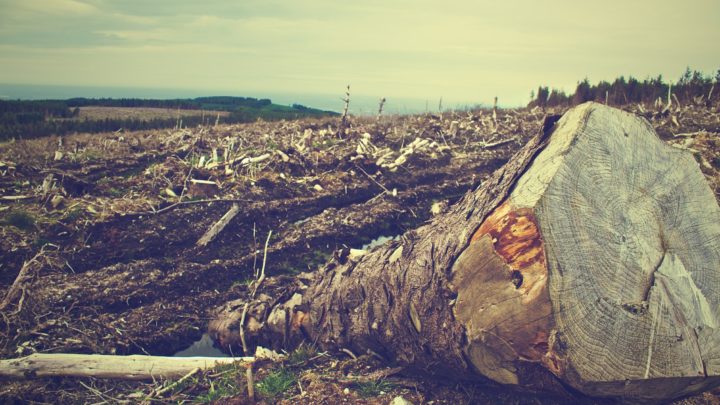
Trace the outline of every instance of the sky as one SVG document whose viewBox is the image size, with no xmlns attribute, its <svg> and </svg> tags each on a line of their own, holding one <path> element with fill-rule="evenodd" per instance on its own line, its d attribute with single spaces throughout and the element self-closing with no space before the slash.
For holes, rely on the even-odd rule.
<svg viewBox="0 0 720 405">
<path fill-rule="evenodd" d="M 0 83 L 46 85 L 184 89 L 209 94 L 255 95 L 276 94 L 321 94 L 341 96 L 347 83 L 356 97 L 421 100 L 436 106 L 442 97 L 444 105 L 490 104 L 496 95 L 505 106 L 527 104 L 531 90 L 542 84 L 572 92 L 578 80 L 611 80 L 620 75 L 643 78 L 660 74 L 675 81 L 687 66 L 713 75 L 720 67 L 720 2 L 716 0 L 667 1 L 663 0 L 554 0 L 466 0 L 461 1 L 393 0 L 235 0 L 231 1 L 163 0 L 0 0 Z"/>
</svg>

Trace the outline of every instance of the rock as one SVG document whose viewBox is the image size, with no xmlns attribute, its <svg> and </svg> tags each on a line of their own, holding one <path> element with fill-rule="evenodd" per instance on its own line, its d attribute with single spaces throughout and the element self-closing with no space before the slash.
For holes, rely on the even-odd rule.
<svg viewBox="0 0 720 405">
<path fill-rule="evenodd" d="M 390 403 L 389 405 L 412 405 L 414 404 L 410 401 L 401 396 L 396 396 Z"/>
</svg>

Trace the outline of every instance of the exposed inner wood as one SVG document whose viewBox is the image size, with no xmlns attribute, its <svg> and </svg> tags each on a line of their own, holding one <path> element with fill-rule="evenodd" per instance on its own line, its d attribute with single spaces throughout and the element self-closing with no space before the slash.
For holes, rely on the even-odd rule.
<svg viewBox="0 0 720 405">
<path fill-rule="evenodd" d="M 506 201 L 488 217 L 472 237 L 470 245 L 459 257 L 453 267 L 453 284 L 457 286 L 458 296 L 454 309 L 456 318 L 466 326 L 469 343 L 468 355 L 475 367 L 483 374 L 500 383 L 520 384 L 514 361 L 549 362 L 551 369 L 559 367 L 548 343 L 553 324 L 552 311 L 547 285 L 548 272 L 545 263 L 543 243 L 533 213 L 528 209 L 516 210 Z"/>
</svg>

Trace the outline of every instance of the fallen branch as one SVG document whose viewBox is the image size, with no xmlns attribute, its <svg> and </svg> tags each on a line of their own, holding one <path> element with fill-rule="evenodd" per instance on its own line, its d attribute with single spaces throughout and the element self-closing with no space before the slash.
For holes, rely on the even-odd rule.
<svg viewBox="0 0 720 405">
<path fill-rule="evenodd" d="M 168 392 L 172 390 L 197 373 L 201 370 L 199 367 L 196 367 L 183 377 L 164 388 L 155 391 L 149 395 L 147 399 L 154 397 L 161 396 Z"/>
<path fill-rule="evenodd" d="M 239 212 L 239 206 L 236 202 L 214 225 L 210 227 L 202 237 L 197 241 L 196 245 L 204 247 L 214 240 L 217 236 L 230 222 Z"/>
<path fill-rule="evenodd" d="M 482 144 L 480 144 L 480 147 L 484 149 L 488 149 L 492 148 L 516 141 L 516 137 L 512 137 L 512 138 L 501 140 L 494 142 Z"/>
<path fill-rule="evenodd" d="M 267 253 L 269 241 L 272 235 L 272 229 L 268 234 L 265 244 L 264 251 L 262 267 L 261 271 L 254 285 L 253 290 L 251 294 L 251 300 L 255 297 L 258 289 L 265 278 L 265 270 L 267 258 Z M 248 347 L 246 341 L 244 332 L 245 322 L 246 317 L 249 307 L 249 300 L 244 306 L 239 326 L 239 333 L 244 353 L 248 353 Z"/>
<path fill-rule="evenodd" d="M 38 377 L 87 377 L 132 380 L 150 380 L 160 378 L 174 378 L 186 376 L 195 369 L 206 370 L 221 364 L 228 364 L 238 362 L 243 366 L 249 367 L 256 358 L 252 357 L 231 358 L 227 357 L 173 357 L 137 355 L 123 356 L 91 354 L 36 353 L 25 357 L 14 359 L 0 360 L 0 376 L 20 379 Z"/>
<path fill-rule="evenodd" d="M 211 204 L 217 202 L 232 202 L 236 203 L 243 202 L 252 202 L 255 200 L 243 199 L 234 199 L 219 198 L 215 199 L 194 200 L 178 202 L 167 206 L 160 209 L 149 211 L 133 212 L 119 213 L 123 216 L 137 216 L 152 215 L 161 214 L 184 205 L 205 204 Z"/>
<path fill-rule="evenodd" d="M 42 250 L 28 261 L 24 262 L 24 263 L 15 280 L 0 304 L 0 311 L 4 311 L 8 305 L 17 299 L 18 294 L 21 294 L 21 299 L 16 312 L 19 312 L 22 308 L 22 304 L 27 284 L 33 275 L 31 272 L 34 268 L 33 264 L 41 264 L 38 260 L 44 253 Z"/>
<path fill-rule="evenodd" d="M 355 167 L 359 170 L 373 182 L 384 190 L 384 192 L 386 192 L 390 194 L 392 194 L 392 192 L 386 188 L 383 184 L 380 183 L 376 180 L 363 169 L 359 166 L 355 165 Z"/>
<path fill-rule="evenodd" d="M 33 198 L 33 196 L 29 195 L 15 195 L 13 196 L 1 196 L 0 198 L 1 200 L 10 201 L 14 201 Z"/>
</svg>

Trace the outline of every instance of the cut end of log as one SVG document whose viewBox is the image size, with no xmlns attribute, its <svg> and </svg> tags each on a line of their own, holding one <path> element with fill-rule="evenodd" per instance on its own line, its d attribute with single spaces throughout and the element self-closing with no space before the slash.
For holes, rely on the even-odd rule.
<svg viewBox="0 0 720 405">
<path fill-rule="evenodd" d="M 720 209 L 693 156 L 664 144 L 644 119 L 597 103 L 587 103 L 569 110 L 557 124 L 545 147 L 518 181 L 507 199 L 486 218 L 452 268 L 453 284 L 457 286 L 456 318 L 465 326 L 468 342 L 466 352 L 473 366 L 481 373 L 503 384 L 523 384 L 522 363 L 539 363 L 573 387 L 589 395 L 661 399 L 674 398 L 720 383 Z"/>
</svg>

